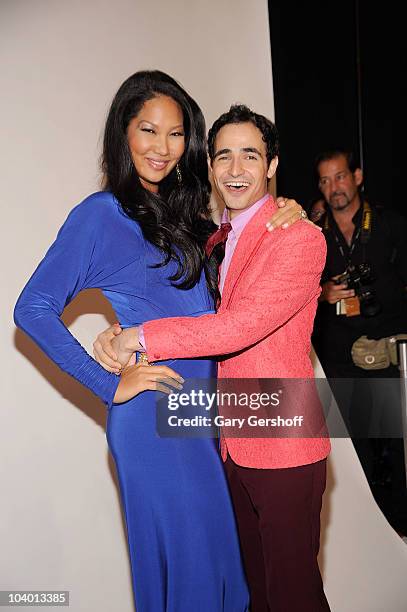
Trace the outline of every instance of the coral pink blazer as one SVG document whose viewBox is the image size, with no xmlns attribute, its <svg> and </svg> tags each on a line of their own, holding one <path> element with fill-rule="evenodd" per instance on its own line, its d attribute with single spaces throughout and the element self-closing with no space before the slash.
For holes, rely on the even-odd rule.
<svg viewBox="0 0 407 612">
<path fill-rule="evenodd" d="M 223 355 L 218 365 L 218 378 L 313 378 L 314 374 L 310 358 L 311 345 L 310 340 L 320 287 L 320 279 L 326 256 L 326 241 L 320 230 L 301 220 L 285 230 L 277 229 L 270 233 L 266 231 L 265 223 L 276 210 L 276 205 L 271 197 L 243 229 L 232 258 L 225 282 L 221 305 L 217 313 L 194 318 L 190 317 L 167 318 L 148 322 L 143 325 L 146 347 L 150 361 Z M 330 444 L 328 436 L 304 438 L 222 438 L 221 448 L 224 461 L 228 451 L 233 461 L 242 466 L 257 468 L 285 468 L 309 464 L 321 460 L 329 454 Z"/>
</svg>

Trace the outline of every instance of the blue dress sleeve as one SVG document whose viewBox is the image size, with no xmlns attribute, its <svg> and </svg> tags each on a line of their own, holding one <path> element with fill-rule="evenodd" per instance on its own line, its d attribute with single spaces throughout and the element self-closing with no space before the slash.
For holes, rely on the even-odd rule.
<svg viewBox="0 0 407 612">
<path fill-rule="evenodd" d="M 87 387 L 104 401 L 107 407 L 111 406 L 120 378 L 104 370 L 85 350 L 65 326 L 60 317 L 66 305 L 70 303 L 81 290 L 98 286 L 97 280 L 103 271 L 105 236 L 109 230 L 108 223 L 104 223 L 103 203 L 96 207 L 94 201 L 85 201 L 72 210 L 52 245 L 23 290 L 15 306 L 14 317 L 16 325 L 26 332 L 59 367 Z"/>
</svg>

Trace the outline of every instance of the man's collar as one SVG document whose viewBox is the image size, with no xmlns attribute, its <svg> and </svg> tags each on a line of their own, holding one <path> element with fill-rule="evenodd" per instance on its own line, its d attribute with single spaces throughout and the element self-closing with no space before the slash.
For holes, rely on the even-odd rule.
<svg viewBox="0 0 407 612">
<path fill-rule="evenodd" d="M 361 200 L 359 207 L 356 212 L 353 216 L 352 219 L 352 223 L 353 221 L 354 225 L 359 225 L 361 221 L 363 210 L 363 203 Z"/>
<path fill-rule="evenodd" d="M 355 226 L 360 225 L 363 211 L 363 201 L 361 201 L 359 207 L 355 213 L 352 218 L 352 221 Z M 327 207 L 327 211 L 329 222 L 335 224 L 336 227 L 338 225 L 337 224 L 332 211 L 331 207 L 328 205 Z"/>
<path fill-rule="evenodd" d="M 257 212 L 269 199 L 270 195 L 267 193 L 250 207 L 234 217 L 232 220 L 229 220 L 229 212 L 225 207 L 222 217 L 222 223 L 228 222 L 232 225 L 232 229 L 236 236 L 238 238 L 247 224 L 254 216 Z"/>
</svg>

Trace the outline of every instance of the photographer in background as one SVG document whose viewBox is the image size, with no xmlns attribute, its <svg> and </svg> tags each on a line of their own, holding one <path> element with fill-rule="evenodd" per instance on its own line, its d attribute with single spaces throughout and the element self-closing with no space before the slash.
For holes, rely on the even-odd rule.
<svg viewBox="0 0 407 612">
<path fill-rule="evenodd" d="M 309 218 L 313 223 L 318 224 L 321 218 L 326 212 L 326 204 L 324 198 L 316 198 L 311 204 L 309 212 Z"/>
<path fill-rule="evenodd" d="M 375 205 L 363 197 L 361 190 L 363 175 L 351 152 L 339 149 L 319 154 L 315 164 L 320 190 L 328 206 L 318 223 L 323 229 L 327 243 L 327 261 L 321 280 L 322 288 L 314 329 L 313 344 L 326 375 L 331 381 L 331 386 L 366 475 L 378 502 L 394 527 L 402 530 L 398 514 L 405 484 L 402 440 L 398 438 L 401 428 L 398 423 L 400 412 L 399 386 L 395 380 L 383 394 L 384 386 L 374 379 L 399 378 L 400 374 L 397 364 L 395 335 L 407 333 L 407 224 L 405 219 L 393 211 Z M 391 507 L 386 507 L 391 496 Z M 352 379 L 345 382 L 336 379 Z M 383 419 L 388 420 L 383 426 Z"/>
</svg>

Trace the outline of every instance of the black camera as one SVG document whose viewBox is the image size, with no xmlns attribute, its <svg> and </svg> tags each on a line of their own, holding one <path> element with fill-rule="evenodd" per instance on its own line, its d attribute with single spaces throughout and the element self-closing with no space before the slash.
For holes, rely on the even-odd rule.
<svg viewBox="0 0 407 612">
<path fill-rule="evenodd" d="M 356 265 L 349 265 L 346 271 L 334 280 L 335 284 L 347 284 L 348 289 L 353 289 L 360 302 L 360 314 L 365 317 L 373 317 L 380 313 L 381 309 L 381 306 L 377 299 L 374 291 L 370 286 L 375 280 L 372 274 L 370 263 L 363 263 Z"/>
</svg>

